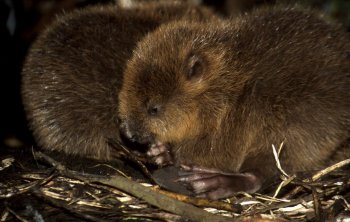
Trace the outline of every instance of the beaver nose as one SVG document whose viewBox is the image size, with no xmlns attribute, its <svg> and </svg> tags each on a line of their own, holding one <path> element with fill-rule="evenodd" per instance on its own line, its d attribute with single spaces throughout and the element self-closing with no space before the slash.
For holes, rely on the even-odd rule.
<svg viewBox="0 0 350 222">
<path fill-rule="evenodd" d="M 135 132 L 134 134 L 130 129 L 130 128 L 129 124 L 125 121 L 121 121 L 120 128 L 121 133 L 128 139 L 132 141 L 133 142 L 135 142 L 136 138 Z"/>
<path fill-rule="evenodd" d="M 128 135 L 126 135 L 128 139 L 132 142 L 139 142 L 140 140 L 140 135 L 136 132 L 130 132 L 132 133 L 128 133 Z"/>
<path fill-rule="evenodd" d="M 131 123 L 126 121 L 120 123 L 120 130 L 121 132 L 126 138 L 132 142 L 137 142 L 143 144 L 149 143 L 153 141 L 153 138 L 144 128 L 140 127 L 132 122 Z"/>
</svg>

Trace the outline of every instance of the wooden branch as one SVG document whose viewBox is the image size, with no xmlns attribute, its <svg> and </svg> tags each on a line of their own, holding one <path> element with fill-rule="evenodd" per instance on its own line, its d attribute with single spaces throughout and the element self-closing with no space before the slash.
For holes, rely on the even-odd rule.
<svg viewBox="0 0 350 222">
<path fill-rule="evenodd" d="M 120 189 L 141 199 L 152 205 L 164 210 L 180 215 L 190 220 L 195 221 L 206 221 L 210 222 L 215 221 L 235 221 L 234 219 L 226 217 L 215 215 L 207 212 L 201 209 L 194 206 L 177 200 L 154 191 L 153 190 L 131 180 L 118 176 L 114 176 L 108 179 L 99 179 L 94 181 L 97 182 L 114 187 Z"/>
<path fill-rule="evenodd" d="M 209 207 L 224 210 L 235 213 L 239 213 L 243 210 L 242 209 L 241 205 L 237 206 L 237 204 L 230 204 L 225 202 L 219 201 L 212 201 L 207 199 L 201 198 L 194 198 L 184 195 L 171 192 L 163 190 L 161 190 L 157 188 L 151 188 L 154 190 L 165 195 L 182 202 L 189 203 L 196 206 L 201 207 Z"/>
<path fill-rule="evenodd" d="M 90 178 L 73 171 L 67 169 L 61 164 L 50 157 L 40 152 L 36 152 L 35 155 L 38 158 L 44 159 L 55 167 L 60 173 L 70 177 L 76 178 L 81 180 L 87 183 L 99 183 L 113 187 L 124 191 L 132 195 L 145 201 L 151 205 L 155 206 L 159 208 L 175 214 L 180 215 L 185 218 L 192 221 L 213 222 L 211 221 L 224 222 L 237 222 L 242 220 L 212 214 L 208 212 L 189 204 L 187 204 L 164 195 L 153 190 L 129 179 L 116 175 L 109 178 L 96 177 Z"/>
</svg>

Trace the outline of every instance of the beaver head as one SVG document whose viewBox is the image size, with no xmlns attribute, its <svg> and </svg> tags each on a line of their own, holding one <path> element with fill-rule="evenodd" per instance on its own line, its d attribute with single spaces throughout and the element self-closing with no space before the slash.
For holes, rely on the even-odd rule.
<svg viewBox="0 0 350 222">
<path fill-rule="evenodd" d="M 157 31 L 148 35 L 139 43 L 126 67 L 122 88 L 119 97 L 119 113 L 122 131 L 130 139 L 143 143 L 153 143 L 157 142 L 172 143 L 189 140 L 212 133 L 219 128 L 222 120 L 228 108 L 227 101 L 235 99 L 234 94 L 226 92 L 239 87 L 239 80 L 236 81 L 237 85 L 228 83 L 227 79 L 235 76 L 230 69 L 225 43 L 227 39 L 225 35 L 218 35 L 217 29 L 224 28 L 219 26 L 206 27 L 203 23 L 177 22 L 160 27 Z"/>
</svg>

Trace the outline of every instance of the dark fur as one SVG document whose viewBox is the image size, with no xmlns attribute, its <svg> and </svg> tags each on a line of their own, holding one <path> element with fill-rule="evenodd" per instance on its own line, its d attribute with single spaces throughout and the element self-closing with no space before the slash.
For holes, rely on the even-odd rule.
<svg viewBox="0 0 350 222">
<path fill-rule="evenodd" d="M 32 47 L 30 51 L 23 69 L 22 90 L 23 100 L 30 126 L 39 145 L 46 149 L 62 151 L 71 154 L 76 154 L 101 159 L 110 159 L 112 151 L 107 143 L 107 138 L 119 139 L 119 124 L 117 118 L 117 95 L 120 88 L 125 63 L 129 59 L 136 44 L 145 34 L 153 30 L 161 24 L 174 19 L 205 19 L 213 15 L 208 9 L 200 7 L 194 7 L 184 4 L 143 4 L 142 6 L 129 9 L 123 9 L 116 6 L 109 6 L 88 8 L 66 15 L 61 16 L 43 33 L 39 37 Z"/>
<path fill-rule="evenodd" d="M 169 144 L 176 163 L 185 165 L 216 169 L 231 173 L 250 173 L 247 182 L 258 183 L 252 187 L 240 184 L 238 190 L 256 190 L 267 179 L 278 174 L 271 148 L 272 143 L 277 147 L 284 141 L 284 146 L 280 159 L 283 167 L 287 173 L 320 169 L 333 162 L 350 157 L 349 147 L 341 147 L 350 136 L 350 39 L 348 34 L 336 25 L 330 23 L 316 14 L 293 8 L 275 8 L 261 9 L 227 22 L 191 22 L 183 21 L 166 24 L 144 38 L 139 44 L 127 66 L 125 77 L 120 95 L 120 114 L 126 134 L 142 142 Z M 224 195 L 212 197 L 217 198 L 228 196 Z"/>
</svg>

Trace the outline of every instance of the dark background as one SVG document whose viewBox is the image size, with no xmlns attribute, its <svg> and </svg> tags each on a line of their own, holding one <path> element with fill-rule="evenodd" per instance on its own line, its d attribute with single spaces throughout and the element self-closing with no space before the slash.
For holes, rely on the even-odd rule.
<svg viewBox="0 0 350 222">
<path fill-rule="evenodd" d="M 27 127 L 24 111 L 22 106 L 20 92 L 21 68 L 28 49 L 39 33 L 49 25 L 56 15 L 64 11 L 66 12 L 89 5 L 94 4 L 113 3 L 113 0 L 10 0 L 1 0 L 0 5 L 0 44 L 0 71 L 1 108 L 0 117 L 0 154 L 10 149 L 18 148 L 33 144 L 30 132 Z M 319 9 L 337 20 L 341 23 L 349 30 L 350 26 L 350 0 L 309 0 L 302 2 Z M 258 5 L 265 4 L 274 4 L 277 0 L 204 0 L 203 3 L 212 7 L 219 13 L 225 16 L 233 16 L 243 11 L 247 11 Z"/>
</svg>

